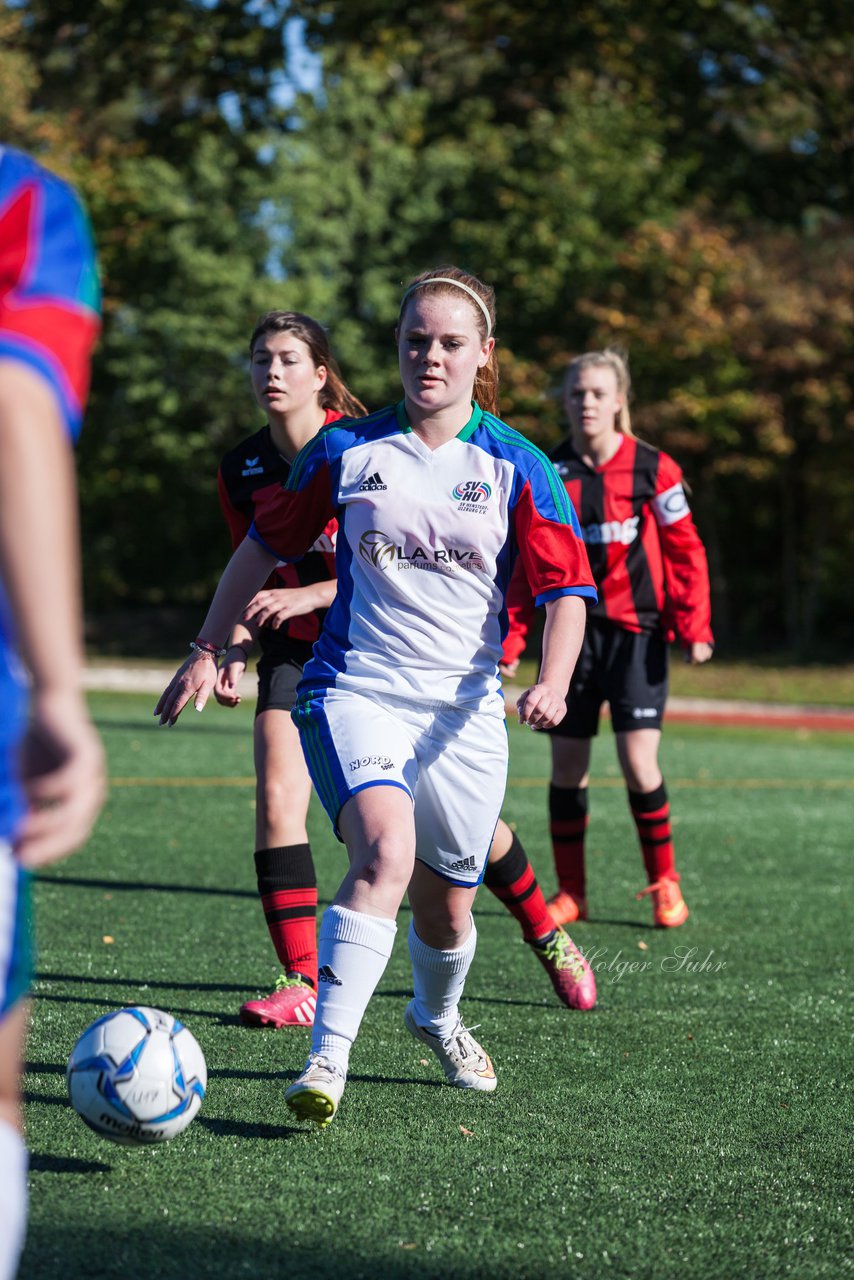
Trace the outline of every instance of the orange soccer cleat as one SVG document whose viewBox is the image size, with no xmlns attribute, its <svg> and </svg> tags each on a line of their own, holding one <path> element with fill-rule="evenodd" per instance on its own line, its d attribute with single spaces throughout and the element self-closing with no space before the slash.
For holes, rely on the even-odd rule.
<svg viewBox="0 0 854 1280">
<path fill-rule="evenodd" d="M 546 907 L 555 925 L 559 927 L 580 920 L 587 920 L 587 906 L 586 899 L 575 895 L 565 890 L 561 889 L 546 901 Z"/>
<path fill-rule="evenodd" d="M 680 926 L 688 919 L 689 911 L 679 888 L 678 878 L 663 878 L 635 895 L 638 900 L 647 895 L 652 895 L 654 926 L 668 928 Z"/>
</svg>

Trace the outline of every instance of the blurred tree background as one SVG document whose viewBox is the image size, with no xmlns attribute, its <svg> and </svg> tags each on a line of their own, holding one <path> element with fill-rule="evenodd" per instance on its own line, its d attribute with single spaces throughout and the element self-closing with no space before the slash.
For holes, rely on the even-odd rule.
<svg viewBox="0 0 854 1280">
<path fill-rule="evenodd" d="M 847 0 L 798 5 L 791 0 L 600 0 L 558 5 L 552 1 L 233 0 L 20 0 L 0 11 L 0 135 L 77 182 L 92 212 L 104 275 L 105 321 L 80 459 L 87 599 L 94 639 L 140 653 L 153 617 L 162 637 L 168 612 L 205 601 L 228 552 L 213 483 L 219 455 L 261 422 L 249 396 L 245 344 L 256 315 L 274 306 L 307 310 L 328 325 L 346 377 L 372 408 L 396 396 L 393 331 L 402 282 L 425 266 L 457 261 L 498 289 L 503 416 L 546 448 L 564 431 L 557 391 L 566 360 L 591 345 L 618 344 L 630 353 L 638 434 L 673 453 L 685 469 L 712 565 L 716 632 L 725 652 L 850 660 L 854 602 L 847 575 L 854 553 L 854 32 Z"/>
</svg>

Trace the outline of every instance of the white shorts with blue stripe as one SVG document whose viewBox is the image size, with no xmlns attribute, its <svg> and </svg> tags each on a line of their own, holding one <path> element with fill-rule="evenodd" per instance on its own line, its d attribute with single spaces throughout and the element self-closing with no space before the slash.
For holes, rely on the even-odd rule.
<svg viewBox="0 0 854 1280">
<path fill-rule="evenodd" d="M 4 1016 L 27 991 L 30 985 L 32 963 L 30 929 L 30 901 L 29 874 L 23 870 L 13 856 L 10 843 L 0 840 L 0 1018 Z"/>
<path fill-rule="evenodd" d="M 314 786 L 336 831 L 340 809 L 353 795 L 368 787 L 391 786 L 403 789 L 413 801 L 416 833 L 416 858 L 451 883 L 472 887 L 480 883 L 504 797 L 507 776 L 508 744 L 506 725 L 502 715 L 462 709 L 446 704 L 431 704 L 334 688 L 303 691 L 292 714 Z"/>
</svg>

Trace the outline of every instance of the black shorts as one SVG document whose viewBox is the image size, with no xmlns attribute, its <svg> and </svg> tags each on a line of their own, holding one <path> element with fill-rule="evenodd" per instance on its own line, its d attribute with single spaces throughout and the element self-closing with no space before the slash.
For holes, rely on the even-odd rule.
<svg viewBox="0 0 854 1280">
<path fill-rule="evenodd" d="M 278 636 L 275 629 L 261 632 L 262 655 L 257 664 L 258 690 L 255 715 L 270 710 L 281 710 L 290 712 L 296 704 L 296 688 L 302 677 L 304 667 L 311 656 L 313 647 L 311 643 Z"/>
<path fill-rule="evenodd" d="M 609 702 L 613 730 L 619 733 L 642 729 L 660 729 L 668 690 L 668 645 L 659 632 L 634 633 L 606 621 L 588 619 L 583 645 L 569 689 L 566 716 L 551 732 L 560 737 L 584 739 L 596 736 L 602 703 Z"/>
</svg>

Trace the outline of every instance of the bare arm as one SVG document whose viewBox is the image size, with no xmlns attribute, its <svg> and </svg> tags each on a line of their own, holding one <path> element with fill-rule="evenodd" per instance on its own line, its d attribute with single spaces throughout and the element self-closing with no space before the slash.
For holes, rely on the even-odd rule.
<svg viewBox="0 0 854 1280">
<path fill-rule="evenodd" d="M 82 634 L 76 484 L 72 451 L 52 391 L 35 372 L 14 361 L 0 361 L 0 572 L 16 624 L 18 650 L 32 677 L 31 719 L 21 752 L 21 777 L 29 808 L 15 848 L 24 865 L 37 866 L 64 856 L 87 839 L 105 792 L 103 751 L 89 718 L 80 686 L 82 663 Z"/>
<path fill-rule="evenodd" d="M 259 543 L 247 537 L 233 554 L 221 578 L 199 634 L 207 641 L 219 647 L 223 646 L 235 622 L 265 582 L 277 559 Z M 197 711 L 202 711 L 216 682 L 217 664 L 213 657 L 194 653 L 182 665 L 158 701 L 154 713 L 161 725 L 173 725 L 191 698 Z"/>
<path fill-rule="evenodd" d="M 233 707 L 240 703 L 239 685 L 246 671 L 248 658 L 258 632 L 263 625 L 277 631 L 289 620 L 330 606 L 336 594 L 337 582 L 335 578 L 301 587 L 293 588 L 284 587 L 264 589 L 253 598 L 245 612 L 244 619 L 233 628 L 227 652 L 218 671 L 214 693 L 217 700 L 221 705 Z"/>
<path fill-rule="evenodd" d="M 543 634 L 541 667 L 537 684 L 525 691 L 518 700 L 517 705 L 520 723 L 535 728 L 552 728 L 564 718 L 566 696 L 584 636 L 587 606 L 583 598 L 575 595 L 566 595 L 546 604 L 546 621 Z"/>
</svg>

